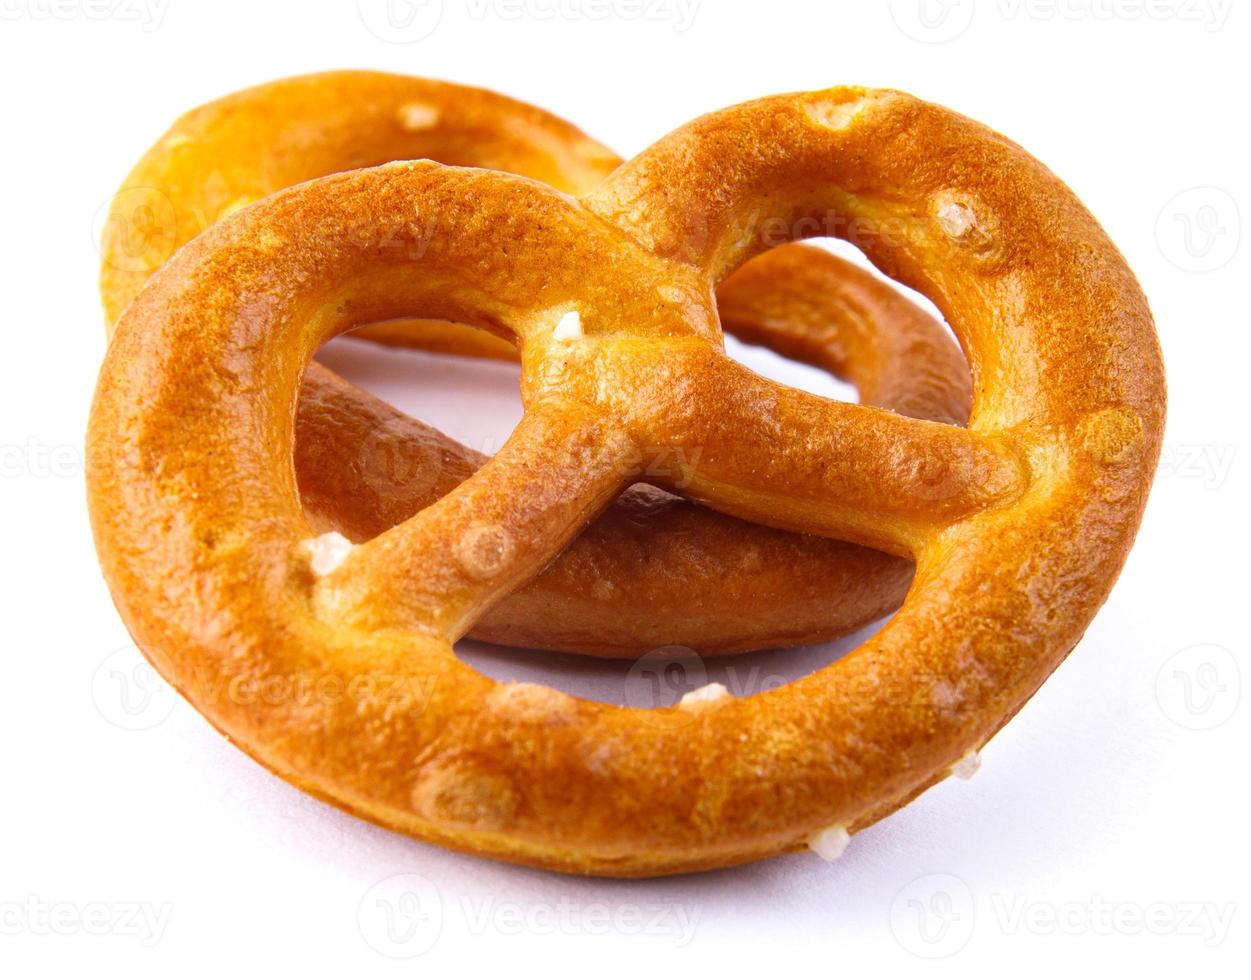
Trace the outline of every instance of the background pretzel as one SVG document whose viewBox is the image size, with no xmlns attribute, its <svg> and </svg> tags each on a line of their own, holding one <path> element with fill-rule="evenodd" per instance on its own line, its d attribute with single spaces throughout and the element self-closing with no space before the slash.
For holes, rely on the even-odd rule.
<svg viewBox="0 0 1251 980">
<path fill-rule="evenodd" d="M 959 115 L 899 93 L 837 89 L 753 102 L 695 121 L 638 156 L 581 203 L 520 178 L 416 162 L 314 180 L 236 214 L 183 248 L 127 309 L 105 361 L 89 428 L 89 504 L 103 568 L 128 628 L 162 673 L 240 746 L 296 784 L 393 828 L 457 848 L 562 870 L 624 875 L 669 873 L 731 864 L 809 845 L 828 850 L 940 779 L 1009 719 L 1076 642 L 1109 591 L 1134 537 L 1158 455 L 1165 397 L 1158 347 L 1145 302 L 1122 258 L 1068 188 L 1017 146 Z M 790 528 L 849 537 L 917 557 L 918 575 L 904 607 L 880 634 L 844 659 L 778 690 L 645 712 L 586 702 L 535 685 L 496 684 L 457 661 L 450 645 L 484 609 L 542 566 L 621 490 L 620 460 L 644 441 L 704 447 L 692 494 L 723 510 Z M 501 452 L 451 493 L 405 522 L 319 568 L 291 473 L 292 418 L 302 370 L 322 340 L 357 323 L 416 311 L 516 335 L 522 345 L 524 418 Z M 976 397 L 968 430 L 818 398 L 759 378 L 723 355 L 711 286 L 729 269 L 764 247 L 761 223 L 775 218 L 798 234 L 829 212 L 879 232 L 862 243 L 874 263 L 935 298 L 956 329 L 973 366 Z M 232 683 L 310 671 L 341 681 L 346 697 L 257 708 L 229 695 Z M 436 222 L 420 258 L 380 254 L 358 229 L 413 242 L 415 215 Z M 406 678 L 405 701 L 369 698 L 387 676 Z"/>
<path fill-rule="evenodd" d="M 519 173 L 579 194 L 598 184 L 621 160 L 564 121 L 523 103 L 463 86 L 371 72 L 334 72 L 274 82 L 230 96 L 188 113 L 142 158 L 115 199 L 104 240 L 101 289 L 110 324 L 172 251 L 219 218 L 284 187 L 322 175 L 389 160 L 422 157 Z M 852 631 L 898 607 L 911 579 L 912 563 L 846 543 L 763 528 L 708 511 L 656 488 L 631 488 L 582 536 L 535 579 L 488 611 L 472 630 L 473 637 L 499 643 L 607 655 L 635 654 L 670 644 L 708 654 L 825 641 Z M 967 366 L 935 320 L 871 275 L 820 250 L 790 245 L 745 266 L 717 290 L 721 319 L 728 331 L 853 381 L 863 402 L 923 418 L 964 422 L 969 402 Z M 296 467 L 302 498 L 314 527 L 360 542 L 383 532 L 451 490 L 484 462 L 483 457 L 377 401 L 316 364 L 306 373 L 297 424 Z M 357 333 L 384 342 L 473 355 L 516 358 L 516 348 L 492 334 L 445 321 L 404 319 L 368 326 Z"/>
</svg>

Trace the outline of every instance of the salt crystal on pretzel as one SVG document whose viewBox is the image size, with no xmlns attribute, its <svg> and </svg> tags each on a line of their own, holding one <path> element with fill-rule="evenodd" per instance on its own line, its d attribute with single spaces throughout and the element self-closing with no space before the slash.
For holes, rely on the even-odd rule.
<svg viewBox="0 0 1251 980">
<path fill-rule="evenodd" d="M 719 701 L 731 697 L 729 690 L 723 685 L 717 682 L 712 682 L 684 694 L 679 702 L 679 707 L 691 709 Z"/>
<path fill-rule="evenodd" d="M 304 542 L 304 547 L 310 557 L 310 568 L 316 576 L 327 576 L 341 566 L 353 549 L 352 543 L 339 532 L 331 531 Z"/>
<path fill-rule="evenodd" d="M 809 849 L 827 862 L 831 862 L 841 857 L 845 852 L 851 841 L 851 836 L 846 827 L 840 823 L 823 829 L 811 837 L 807 842 Z"/>
<path fill-rule="evenodd" d="M 584 336 L 581 321 L 580 314 L 576 310 L 565 313 L 560 319 L 553 330 L 553 339 L 558 342 L 568 342 L 580 339 Z"/>
<path fill-rule="evenodd" d="M 956 778 L 966 781 L 971 780 L 981 768 L 980 754 L 975 750 L 967 753 L 958 760 L 952 768 L 952 773 Z"/>
</svg>

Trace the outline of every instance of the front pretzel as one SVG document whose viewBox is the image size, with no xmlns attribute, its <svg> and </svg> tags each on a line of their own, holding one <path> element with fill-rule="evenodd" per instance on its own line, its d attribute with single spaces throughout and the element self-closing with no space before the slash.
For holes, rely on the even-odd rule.
<svg viewBox="0 0 1251 980">
<path fill-rule="evenodd" d="M 186 113 L 138 161 L 114 199 L 102 241 L 101 293 L 110 325 L 168 256 L 219 217 L 296 183 L 370 164 L 409 158 L 502 170 L 541 180 L 569 194 L 586 193 L 623 161 L 557 116 L 497 94 L 443 82 L 375 72 L 338 71 L 284 79 L 232 94 Z M 535 579 L 485 612 L 470 636 L 499 643 L 625 657 L 676 644 L 712 653 L 824 642 L 864 626 L 899 607 L 911 579 L 912 563 L 846 542 L 789 533 L 726 517 L 652 487 L 633 486 Z M 862 401 L 923 418 L 967 419 L 968 366 L 941 326 L 879 278 L 819 249 L 794 244 L 749 263 L 717 288 L 719 314 L 728 332 L 825 368 L 856 384 Z M 461 481 L 484 461 L 477 454 L 369 397 L 327 370 L 311 365 L 304 375 L 294 443 L 297 483 L 312 526 L 361 543 L 402 521 Z M 441 321 L 402 320 L 365 326 L 355 334 L 388 343 L 515 359 L 515 347 L 493 334 Z M 686 471 L 687 460 L 667 461 L 643 448 L 635 472 Z"/>
<path fill-rule="evenodd" d="M 160 271 L 124 314 L 101 376 L 89 432 L 90 503 L 102 564 L 126 623 L 152 661 L 218 728 L 283 777 L 360 815 L 447 846 L 562 870 L 615 875 L 662 874 L 728 865 L 797 848 L 872 823 L 942 777 L 1007 721 L 1076 642 L 1108 592 L 1133 539 L 1158 453 L 1165 397 L 1158 351 L 1144 300 L 1119 254 L 1064 185 L 1017 147 L 973 122 L 899 93 L 838 90 L 755 102 L 695 121 L 628 163 L 581 205 L 524 179 L 422 164 L 399 164 L 321 179 L 262 201 L 197 238 Z M 843 660 L 777 691 L 643 712 L 584 701 L 532 684 L 495 684 L 458 661 L 450 646 L 486 607 L 537 571 L 623 488 L 622 462 L 637 444 L 701 447 L 701 465 L 686 493 L 719 509 L 781 527 L 847 538 L 917 557 L 918 573 L 905 607 L 882 632 Z M 325 560 L 300 510 L 291 463 L 292 421 L 301 373 L 319 343 L 354 324 L 417 312 L 516 336 L 522 350 L 525 417 L 502 451 L 446 497 L 372 540 Z M 975 373 L 975 407 L 968 430 L 819 399 L 759 378 L 724 356 L 713 300 L 715 282 L 776 237 L 798 237 L 854 223 L 871 234 L 856 236 L 878 267 L 933 297 L 957 331 Z M 232 691 L 312 672 L 343 696 L 258 704 Z"/>
</svg>

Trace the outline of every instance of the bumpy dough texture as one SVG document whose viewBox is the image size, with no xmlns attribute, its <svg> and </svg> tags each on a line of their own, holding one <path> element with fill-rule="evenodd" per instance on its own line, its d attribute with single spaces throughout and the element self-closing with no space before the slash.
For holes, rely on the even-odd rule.
<svg viewBox="0 0 1251 980">
<path fill-rule="evenodd" d="M 1121 255 L 1065 184 L 1017 145 L 969 119 L 901 93 L 845 88 L 748 102 L 692 122 L 647 149 L 578 201 L 517 176 L 408 161 L 319 179 L 271 196 L 207 229 L 160 269 L 122 315 L 96 387 L 87 440 L 88 502 L 101 565 L 125 624 L 156 668 L 237 745 L 290 781 L 350 811 L 426 841 L 506 860 L 584 874 L 655 875 L 718 867 L 795 850 L 832 826 L 855 832 L 906 803 L 993 736 L 1076 645 L 1111 590 L 1134 539 L 1157 464 L 1166 403 L 1161 359 L 1146 300 Z M 644 444 L 701 448 L 701 465 L 682 493 L 739 517 L 914 555 L 917 575 L 903 607 L 877 635 L 841 660 L 782 688 L 669 709 L 595 704 L 535 685 L 495 683 L 457 660 L 451 645 L 491 605 L 535 575 L 625 489 L 620 464 Z M 517 337 L 522 353 L 524 418 L 502 451 L 437 502 L 316 575 L 291 461 L 300 377 L 320 343 L 356 324 L 415 311 Z M 967 429 L 818 398 L 756 376 L 724 355 L 712 290 L 731 270 L 772 243 L 760 233 L 773 221 L 792 237 L 819 233 L 825 215 L 837 229 L 860 228 L 871 261 L 937 302 L 968 353 L 976 393 Z M 576 309 L 584 336 L 562 339 L 556 325 Z"/>
<path fill-rule="evenodd" d="M 587 192 L 621 163 L 617 156 L 563 120 L 512 99 L 464 86 L 373 72 L 334 72 L 277 81 L 228 96 L 186 114 L 142 157 L 119 191 L 105 236 L 100 288 L 110 325 L 155 270 L 180 246 L 217 219 L 267 194 L 311 178 L 395 159 L 419 158 L 519 172 L 571 193 Z M 487 612 L 470 635 L 501 644 L 613 656 L 633 655 L 665 646 L 687 647 L 705 655 L 828 641 L 897 609 L 912 578 L 912 562 L 856 545 L 752 525 L 641 484 L 632 488 L 541 574 Z M 958 349 L 936 321 L 875 277 L 818 249 L 791 244 L 750 263 L 720 286 L 717 298 L 726 330 L 854 382 L 863 402 L 921 418 L 965 422 L 970 404 L 968 370 Z M 397 524 L 452 489 L 482 464 L 484 458 L 384 405 L 315 364 L 305 378 L 297 426 L 296 467 L 303 500 L 314 526 L 361 542 Z M 447 322 L 404 319 L 366 326 L 356 334 L 384 343 L 487 357 L 516 358 L 514 345 L 488 332 Z M 677 477 L 699 459 L 644 448 L 634 467 L 643 482 L 653 475 Z"/>
</svg>

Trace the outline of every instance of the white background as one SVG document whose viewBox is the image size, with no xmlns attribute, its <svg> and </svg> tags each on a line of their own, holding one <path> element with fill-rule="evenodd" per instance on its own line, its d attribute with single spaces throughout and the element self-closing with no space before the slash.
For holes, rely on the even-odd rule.
<svg viewBox="0 0 1251 980">
<path fill-rule="evenodd" d="M 388 25 L 384 0 L 311 3 L 0 0 L 2 253 L 5 353 L 1 359 L 4 664 L 0 679 L 3 797 L 0 813 L 0 972 L 12 977 L 321 974 L 447 976 L 452 969 L 552 974 L 579 968 L 603 977 L 654 969 L 731 975 L 881 975 L 932 960 L 932 976 L 1049 975 L 1068 967 L 1086 975 L 1234 977 L 1251 962 L 1251 848 L 1248 831 L 1247 594 L 1247 298 L 1251 188 L 1246 107 L 1251 10 L 1209 0 L 1111 0 L 848 3 L 696 1 L 690 23 L 673 4 L 570 5 L 450 0 L 418 12 L 415 41 Z M 249 84 L 331 66 L 384 68 L 490 86 L 563 114 L 627 155 L 696 114 L 759 95 L 846 82 L 899 87 L 987 122 L 1021 142 L 1067 180 L 1108 229 L 1141 279 L 1157 316 L 1171 385 L 1166 457 L 1138 542 L 1117 588 L 1075 654 L 989 748 L 973 782 L 943 784 L 897 815 L 860 834 L 836 865 L 801 855 L 707 875 L 636 884 L 574 879 L 452 855 L 365 824 L 312 800 L 258 768 L 143 672 L 96 569 L 84 508 L 80 443 L 103 342 L 93 221 L 136 157 L 185 109 Z M 329 355 L 337 367 L 477 446 L 495 446 L 517 416 L 511 369 L 384 355 L 341 341 Z M 586 676 L 565 661 L 479 651 L 472 660 L 498 677 L 537 676 L 611 699 L 622 671 L 603 667 Z M 742 667 L 788 678 L 834 656 L 829 650 L 756 657 Z M 830 392 L 825 379 L 740 350 L 766 371 Z M 386 909 L 416 924 L 411 942 L 384 952 Z"/>
</svg>

